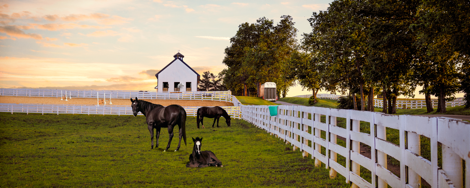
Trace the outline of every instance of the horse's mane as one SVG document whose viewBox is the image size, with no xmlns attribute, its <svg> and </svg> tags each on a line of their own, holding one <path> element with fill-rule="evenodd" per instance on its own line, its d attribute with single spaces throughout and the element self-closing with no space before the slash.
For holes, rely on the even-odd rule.
<svg viewBox="0 0 470 188">
<path fill-rule="evenodd" d="M 224 109 L 221 107 L 220 107 L 222 110 L 224 118 L 227 118 L 225 119 L 229 118 L 230 120 L 230 115 L 228 115 L 228 114 L 225 109 Z"/>
<path fill-rule="evenodd" d="M 143 113 L 155 108 L 160 106 L 163 107 L 163 106 L 159 104 L 155 104 L 144 100 L 138 100 L 139 102 L 140 107 Z"/>
</svg>

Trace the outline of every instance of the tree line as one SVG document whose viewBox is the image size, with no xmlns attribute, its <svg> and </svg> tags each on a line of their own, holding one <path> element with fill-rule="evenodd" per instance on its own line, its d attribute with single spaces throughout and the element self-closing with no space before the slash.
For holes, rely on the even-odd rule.
<svg viewBox="0 0 470 188">
<path fill-rule="evenodd" d="M 465 92 L 466 108 L 470 107 L 470 58 L 470 1 L 466 0 L 443 1 L 437 0 L 370 0 L 366 1 L 350 0 L 336 0 L 331 3 L 327 11 L 314 12 L 308 20 L 312 29 L 311 33 L 303 33 L 300 41 L 295 40 L 297 31 L 291 16 L 283 16 L 278 24 L 274 25 L 273 21 L 263 17 L 252 23 L 241 23 L 235 36 L 230 39 L 231 45 L 225 49 L 225 57 L 223 62 L 229 68 L 222 70 L 224 85 L 238 95 L 248 95 L 249 91 L 258 92 L 260 84 L 269 81 L 276 82 L 279 95 L 285 96 L 288 89 L 297 80 L 302 87 L 312 91 L 314 100 L 319 90 L 325 90 L 334 93 L 348 94 L 353 102 L 355 109 L 374 111 L 373 99 L 376 94 L 382 95 L 384 104 L 383 113 L 396 113 L 396 100 L 399 95 L 414 97 L 414 91 L 421 85 L 420 93 L 425 95 L 427 111 L 432 112 L 431 95 L 438 98 L 438 112 L 446 112 L 445 101 L 453 100 L 456 92 Z"/>
</svg>

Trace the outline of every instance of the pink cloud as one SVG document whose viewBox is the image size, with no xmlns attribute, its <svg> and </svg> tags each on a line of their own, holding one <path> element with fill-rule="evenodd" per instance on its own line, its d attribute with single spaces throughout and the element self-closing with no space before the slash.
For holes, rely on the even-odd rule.
<svg viewBox="0 0 470 188">
<path fill-rule="evenodd" d="M 85 35 L 87 36 L 98 37 L 111 36 L 115 36 L 119 35 L 119 33 L 115 31 L 109 30 L 105 31 L 96 31 L 92 33 Z"/>
<path fill-rule="evenodd" d="M 48 20 L 49 21 L 54 21 L 59 19 L 59 16 L 55 15 L 46 15 L 45 17 L 44 15 L 44 19 Z"/>
<path fill-rule="evenodd" d="M 99 19 L 108 18 L 109 16 L 110 15 L 99 13 L 95 13 L 88 15 L 80 14 L 78 15 L 74 14 L 60 18 L 63 20 L 66 21 L 78 21 L 92 19 Z"/>
<path fill-rule="evenodd" d="M 48 41 L 55 41 L 59 39 L 55 38 L 52 38 L 46 37 L 45 39 Z"/>
<path fill-rule="evenodd" d="M 53 47 L 58 48 L 62 47 L 62 46 L 51 43 L 41 42 L 42 41 L 38 41 L 35 43 L 40 44 L 44 47 Z"/>
<path fill-rule="evenodd" d="M 307 5 L 302 5 L 302 7 L 310 9 L 315 11 L 322 10 L 327 10 L 327 9 L 329 6 L 329 4 L 305 4 Z"/>
<path fill-rule="evenodd" d="M 88 46 L 88 44 L 82 43 L 78 44 L 74 43 L 64 43 L 64 45 L 71 47 L 79 47 Z"/>
<path fill-rule="evenodd" d="M 83 25 L 73 23 L 69 23 L 61 24 L 51 23 L 53 24 L 30 24 L 30 26 L 33 26 L 39 29 L 54 31 L 68 29 L 81 28 L 86 29 L 93 28 L 97 29 L 108 28 L 106 27 L 101 26 Z"/>
<path fill-rule="evenodd" d="M 4 33 L 12 37 L 21 38 L 29 38 L 39 40 L 43 39 L 42 38 L 42 36 L 38 34 L 28 34 L 21 30 L 23 28 L 20 26 L 12 26 L 6 25 L 8 26 L 0 26 L 0 33 Z"/>
<path fill-rule="evenodd" d="M 241 3 L 235 2 L 231 4 L 242 6 L 246 6 L 249 4 L 245 3 Z"/>
</svg>

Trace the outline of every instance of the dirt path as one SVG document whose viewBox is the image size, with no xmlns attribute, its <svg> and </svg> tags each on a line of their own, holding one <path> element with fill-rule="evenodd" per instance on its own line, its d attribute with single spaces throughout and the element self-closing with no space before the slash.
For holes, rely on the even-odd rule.
<svg viewBox="0 0 470 188">
<path fill-rule="evenodd" d="M 60 98 L 48 97 L 18 97 L 4 96 L 0 96 L 0 103 L 33 104 L 59 104 L 92 105 L 97 105 L 97 99 L 87 98 L 76 98 L 68 99 L 68 101 L 60 100 Z M 233 106 L 233 104 L 228 102 L 211 101 L 193 100 L 145 100 L 156 104 L 160 104 L 166 106 L 173 104 L 177 104 L 183 106 Z M 129 99 L 111 99 L 112 105 L 130 105 L 131 103 Z M 107 101 L 107 105 L 110 105 L 108 99 Z"/>
</svg>

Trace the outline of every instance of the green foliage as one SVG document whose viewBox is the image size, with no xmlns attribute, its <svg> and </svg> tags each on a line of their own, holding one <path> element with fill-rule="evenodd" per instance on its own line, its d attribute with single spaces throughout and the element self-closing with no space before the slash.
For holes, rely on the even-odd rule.
<svg viewBox="0 0 470 188">
<path fill-rule="evenodd" d="M 340 109 L 354 109 L 354 104 L 352 96 L 346 96 L 344 97 L 340 97 L 338 100 L 338 104 L 337 108 Z M 359 110 L 360 109 L 361 109 L 360 97 L 356 96 L 356 104 Z"/>
<path fill-rule="evenodd" d="M 226 90 L 226 89 L 222 82 L 225 72 L 225 70 L 224 70 L 216 76 L 214 74 L 209 72 L 210 71 L 205 71 L 202 76 L 202 77 L 198 86 L 198 89 L 202 91 L 219 91 Z"/>
<path fill-rule="evenodd" d="M 344 178 L 329 179 L 327 168 L 314 168 L 314 160 L 303 158 L 299 151 L 294 151 L 277 138 L 243 120 L 232 120 L 232 126 L 228 128 L 222 120 L 220 128 L 196 129 L 194 117 L 187 117 L 187 137 L 204 137 L 202 150 L 212 150 L 222 162 L 225 167 L 189 168 L 185 167 L 194 144 L 189 140 L 187 147 L 183 144 L 179 152 L 161 152 L 168 140 L 166 129 L 162 129 L 159 148 L 151 150 L 149 136 L 144 116 L 135 117 L 131 116 L 65 115 L 16 114 L 0 113 L 0 163 L 1 173 L 0 184 L 5 187 L 161 187 L 165 186 L 182 187 L 241 187 L 250 186 L 255 187 L 282 186 L 305 187 L 349 187 Z M 177 143 L 174 137 L 170 150 L 174 149 Z"/>
<path fill-rule="evenodd" d="M 231 45 L 225 49 L 225 56 L 223 62 L 228 68 L 225 75 L 224 84 L 237 95 L 246 95 L 243 91 L 246 87 L 247 89 L 254 88 L 257 90 L 259 85 L 268 81 L 276 83 L 278 90 L 278 96 L 282 92 L 287 92 L 289 86 L 292 86 L 294 79 L 286 76 L 287 72 L 286 65 L 295 46 L 296 40 L 295 38 L 297 30 L 294 26 L 294 23 L 291 16 L 282 16 L 280 21 L 277 25 L 273 25 L 273 21 L 263 17 L 259 19 L 253 24 L 245 23 L 241 24 L 235 36 L 231 38 Z"/>
<path fill-rule="evenodd" d="M 308 104 L 311 106 L 317 103 L 318 102 L 315 97 L 316 96 L 311 96 L 308 101 Z"/>
</svg>

